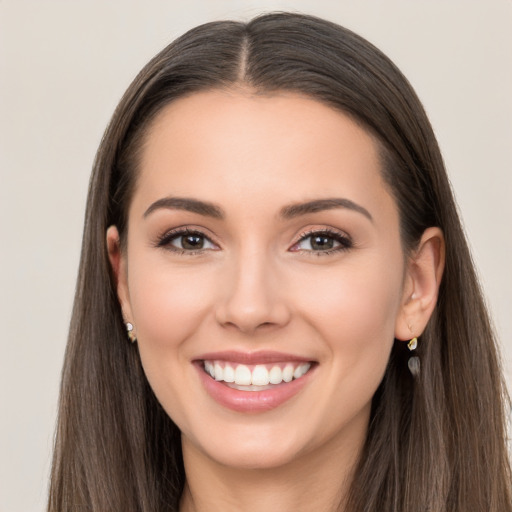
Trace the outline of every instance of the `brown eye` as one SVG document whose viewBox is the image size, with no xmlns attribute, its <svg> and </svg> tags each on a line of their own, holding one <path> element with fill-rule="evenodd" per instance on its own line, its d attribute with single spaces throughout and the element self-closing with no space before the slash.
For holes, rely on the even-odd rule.
<svg viewBox="0 0 512 512">
<path fill-rule="evenodd" d="M 174 251 L 178 251 L 192 253 L 212 249 L 219 249 L 207 236 L 200 232 L 185 230 L 180 230 L 178 231 L 174 231 L 166 234 L 158 241 L 158 247 L 162 247 Z"/>
<path fill-rule="evenodd" d="M 181 248 L 185 250 L 194 250 L 203 249 L 205 241 L 204 237 L 200 235 L 194 234 L 188 234 L 182 235 L 179 239 L 181 244 Z"/>
<path fill-rule="evenodd" d="M 328 250 L 334 248 L 335 241 L 332 237 L 324 235 L 311 236 L 310 246 L 314 250 Z"/>
<path fill-rule="evenodd" d="M 346 250 L 352 248 L 353 244 L 350 238 L 342 233 L 326 231 L 320 231 L 318 232 L 314 232 L 304 235 L 290 250 L 294 252 L 298 251 L 322 253 L 334 253 L 338 251 Z"/>
</svg>

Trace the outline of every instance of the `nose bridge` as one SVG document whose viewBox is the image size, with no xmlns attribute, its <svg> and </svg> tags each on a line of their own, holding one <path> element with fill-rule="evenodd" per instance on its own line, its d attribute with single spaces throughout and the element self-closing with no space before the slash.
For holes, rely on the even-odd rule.
<svg viewBox="0 0 512 512">
<path fill-rule="evenodd" d="M 262 326 L 283 325 L 287 322 L 289 316 L 288 309 L 281 292 L 279 277 L 274 259 L 269 251 L 254 244 L 247 245 L 233 254 L 231 260 L 226 266 L 222 300 L 218 303 L 217 318 L 221 324 L 235 326 L 243 332 L 251 332 Z"/>
</svg>

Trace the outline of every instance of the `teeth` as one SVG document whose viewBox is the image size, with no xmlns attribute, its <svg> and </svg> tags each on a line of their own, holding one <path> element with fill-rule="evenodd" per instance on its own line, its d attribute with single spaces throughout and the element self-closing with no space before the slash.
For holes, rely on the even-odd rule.
<svg viewBox="0 0 512 512">
<path fill-rule="evenodd" d="M 243 365 L 238 365 L 235 371 L 235 384 L 240 385 L 250 385 L 251 383 L 251 377 L 252 377 L 250 369 L 247 366 Z"/>
<path fill-rule="evenodd" d="M 265 366 L 261 365 L 257 365 L 254 369 L 252 373 L 252 377 L 251 382 L 253 385 L 264 386 L 269 384 L 269 373 Z"/>
<path fill-rule="evenodd" d="M 305 370 L 303 365 L 301 365 L 296 368 L 293 373 L 293 377 L 296 379 L 300 378 L 307 370 L 306 368 Z"/>
<path fill-rule="evenodd" d="M 215 378 L 215 374 L 214 365 L 211 363 L 207 361 L 205 361 L 205 365 L 204 363 L 206 373 L 209 373 L 212 378 Z"/>
<path fill-rule="evenodd" d="M 227 365 L 224 367 L 223 374 L 223 378 L 224 382 L 231 383 L 235 382 L 235 371 L 231 366 Z"/>
<path fill-rule="evenodd" d="M 284 369 L 282 373 L 283 373 L 283 377 L 281 378 L 285 381 L 283 382 L 290 382 L 293 378 L 294 369 L 292 365 L 287 365 Z"/>
<path fill-rule="evenodd" d="M 223 380 L 223 370 L 219 363 L 215 363 L 214 366 L 214 376 L 215 380 L 219 381 Z"/>
<path fill-rule="evenodd" d="M 269 383 L 272 384 L 279 384 L 282 382 L 283 378 L 283 374 L 281 370 L 278 366 L 273 366 L 269 373 Z"/>
<path fill-rule="evenodd" d="M 204 361 L 204 368 L 206 373 L 216 380 L 231 383 L 237 386 L 264 386 L 281 384 L 283 382 L 290 382 L 303 376 L 311 367 L 311 363 L 305 363 L 297 364 L 287 363 L 284 367 L 281 365 L 256 365 L 251 368 L 243 364 L 239 364 L 234 368 L 235 364 L 231 363 L 215 361 Z"/>
</svg>

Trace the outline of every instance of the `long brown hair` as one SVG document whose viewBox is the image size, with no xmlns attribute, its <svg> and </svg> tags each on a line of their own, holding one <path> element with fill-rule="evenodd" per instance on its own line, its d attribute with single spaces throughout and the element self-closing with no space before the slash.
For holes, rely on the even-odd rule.
<svg viewBox="0 0 512 512">
<path fill-rule="evenodd" d="M 264 94 L 283 90 L 300 92 L 349 115 L 377 139 L 382 157 L 382 171 L 399 207 L 403 250 L 412 250 L 426 228 L 436 225 L 443 230 L 446 242 L 446 265 L 438 302 L 418 349 L 422 370 L 415 379 L 408 370 L 403 344 L 395 343 L 384 379 L 374 396 L 367 440 L 350 490 L 348 510 L 371 512 L 453 511 L 458 512 L 511 511 L 510 471 L 505 442 L 505 393 L 493 334 L 436 139 L 421 104 L 410 85 L 393 63 L 370 43 L 346 29 L 315 17 L 275 12 L 247 22 L 215 22 L 192 29 L 157 55 L 132 82 L 117 108 L 98 150 L 90 183 L 78 283 L 64 367 L 48 511 L 57 512 L 89 510 L 94 512 L 125 511 L 134 512 L 177 511 L 185 479 L 179 431 L 158 403 L 144 376 L 136 345 L 128 344 L 107 256 L 105 230 L 114 223 L 125 240 L 128 207 L 136 184 L 140 149 L 149 124 L 165 105 L 177 98 L 198 91 L 244 84 Z"/>
</svg>

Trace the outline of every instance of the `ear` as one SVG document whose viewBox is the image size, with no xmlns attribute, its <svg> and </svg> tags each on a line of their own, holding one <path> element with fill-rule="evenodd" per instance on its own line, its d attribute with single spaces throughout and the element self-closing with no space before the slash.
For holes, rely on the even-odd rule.
<svg viewBox="0 0 512 512">
<path fill-rule="evenodd" d="M 125 322 L 129 322 L 133 323 L 133 319 L 131 311 L 127 281 L 127 272 L 126 257 L 121 248 L 120 239 L 117 227 L 113 225 L 107 229 L 106 239 L 108 255 L 112 271 L 115 286 Z"/>
<path fill-rule="evenodd" d="M 445 262 L 445 245 L 443 233 L 439 228 L 433 227 L 425 230 L 417 248 L 408 260 L 404 282 L 401 308 L 396 320 L 395 331 L 395 338 L 406 341 L 418 336 L 423 332 L 431 316 L 436 304 Z"/>
</svg>

